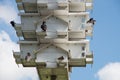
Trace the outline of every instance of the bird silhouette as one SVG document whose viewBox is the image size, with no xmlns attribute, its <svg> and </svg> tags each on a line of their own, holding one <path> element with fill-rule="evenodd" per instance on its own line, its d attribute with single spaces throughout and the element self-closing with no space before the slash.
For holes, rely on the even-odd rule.
<svg viewBox="0 0 120 80">
<path fill-rule="evenodd" d="M 95 20 L 92 18 L 91 18 L 86 22 L 88 23 L 92 23 L 94 25 L 96 21 L 97 20 Z"/>
<path fill-rule="evenodd" d="M 47 26 L 45 21 L 44 20 L 41 26 L 41 29 L 45 32 L 47 30 Z"/>
<path fill-rule="evenodd" d="M 14 28 L 15 26 L 15 22 L 14 21 L 10 21 L 10 23 Z"/>
<path fill-rule="evenodd" d="M 57 59 L 59 60 L 64 60 L 64 57 L 62 56 Z"/>
<path fill-rule="evenodd" d="M 28 52 L 25 58 L 26 61 L 30 61 L 31 59 L 32 58 L 30 53 Z"/>
</svg>

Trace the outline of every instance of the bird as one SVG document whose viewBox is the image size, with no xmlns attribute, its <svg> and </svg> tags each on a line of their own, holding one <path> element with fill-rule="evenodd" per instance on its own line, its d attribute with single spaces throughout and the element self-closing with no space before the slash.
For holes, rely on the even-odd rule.
<svg viewBox="0 0 120 80">
<path fill-rule="evenodd" d="M 10 21 L 10 23 L 14 28 L 15 26 L 15 22 L 14 21 Z"/>
<path fill-rule="evenodd" d="M 46 22 L 44 20 L 41 26 L 41 28 L 45 33 L 47 29 L 47 27 Z"/>
<path fill-rule="evenodd" d="M 85 53 L 83 51 L 82 56 L 83 57 L 85 57 Z"/>
<path fill-rule="evenodd" d="M 57 59 L 59 60 L 64 60 L 64 57 L 62 56 Z"/>
<path fill-rule="evenodd" d="M 92 18 L 91 18 L 86 22 L 88 23 L 92 23 L 94 25 L 96 21 L 97 20 L 95 20 Z"/>
<path fill-rule="evenodd" d="M 26 61 L 30 61 L 32 58 L 30 53 L 28 52 L 25 58 Z"/>
</svg>

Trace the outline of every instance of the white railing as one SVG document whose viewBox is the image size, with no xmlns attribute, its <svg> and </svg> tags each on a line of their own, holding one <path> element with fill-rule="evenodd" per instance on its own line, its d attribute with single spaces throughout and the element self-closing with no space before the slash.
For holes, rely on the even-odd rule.
<svg viewBox="0 0 120 80">
<path fill-rule="evenodd" d="M 60 2 L 64 3 L 62 2 L 68 2 L 68 0 L 37 0 L 37 2 L 42 3 L 51 3 Z"/>
<path fill-rule="evenodd" d="M 85 0 L 70 0 L 68 1 L 75 2 L 85 2 Z"/>
<path fill-rule="evenodd" d="M 36 3 L 38 1 L 36 0 L 22 0 L 22 2 L 31 3 Z"/>
</svg>

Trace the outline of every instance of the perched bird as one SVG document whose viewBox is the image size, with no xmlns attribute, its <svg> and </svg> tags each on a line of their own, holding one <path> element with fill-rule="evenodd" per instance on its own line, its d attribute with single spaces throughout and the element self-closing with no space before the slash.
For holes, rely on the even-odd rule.
<svg viewBox="0 0 120 80">
<path fill-rule="evenodd" d="M 46 22 L 44 20 L 41 26 L 41 28 L 45 33 L 47 29 L 47 27 Z"/>
<path fill-rule="evenodd" d="M 26 61 L 30 61 L 32 58 L 30 53 L 28 52 L 25 58 Z"/>
<path fill-rule="evenodd" d="M 64 60 L 64 57 L 62 56 L 57 59 L 59 60 Z"/>
<path fill-rule="evenodd" d="M 10 23 L 14 28 L 15 26 L 15 22 L 14 21 L 10 21 Z"/>
<path fill-rule="evenodd" d="M 85 53 L 83 51 L 82 56 L 83 57 L 85 57 Z"/>
</svg>

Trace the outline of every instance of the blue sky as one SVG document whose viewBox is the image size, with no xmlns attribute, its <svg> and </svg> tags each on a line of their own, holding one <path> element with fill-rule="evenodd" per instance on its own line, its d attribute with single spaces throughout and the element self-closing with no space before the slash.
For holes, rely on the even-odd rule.
<svg viewBox="0 0 120 80">
<path fill-rule="evenodd" d="M 119 37 L 120 31 L 120 4 L 120 0 L 94 0 L 94 6 L 93 10 L 90 15 L 95 19 L 96 19 L 96 23 L 94 27 L 94 33 L 93 38 L 90 43 L 91 43 L 91 50 L 93 50 L 94 54 L 94 63 L 91 67 L 91 65 L 87 65 L 86 68 L 73 68 L 73 70 L 70 78 L 72 79 L 70 80 L 120 80 L 120 41 L 120 35 Z M 2 64 L 3 67 L 7 61 L 8 57 L 12 59 L 11 64 L 13 64 L 10 68 L 14 67 L 14 68 L 16 72 L 18 69 L 17 75 L 14 74 L 10 76 L 17 76 L 18 78 L 10 78 L 13 80 L 33 80 L 37 79 L 37 77 L 35 73 L 35 71 L 31 73 L 28 74 L 29 70 L 22 68 L 17 68 L 17 66 L 15 64 L 13 59 L 11 55 L 7 57 L 2 55 L 5 53 L 3 52 L 6 52 L 7 55 L 12 54 L 13 53 L 9 51 L 16 47 L 18 39 L 13 28 L 10 26 L 9 21 L 14 19 L 15 21 L 19 22 L 18 16 L 16 16 L 18 11 L 14 0 L 0 0 L 0 68 Z M 1 71 L 1 70 L 5 68 L 2 68 L 0 71 L 0 80 L 9 80 L 6 78 L 1 78 L 1 76 L 6 76 L 5 73 L 7 74 L 8 73 L 6 69 L 4 73 L 2 72 Z M 8 46 L 9 45 L 5 43 L 9 43 L 14 46 L 11 47 L 13 48 L 8 48 Z M 10 49 L 7 53 L 6 51 L 3 50 L 7 49 L 7 48 Z M 1 46 L 6 47 L 5 49 L 1 48 L 3 47 Z M 9 70 L 12 72 L 15 71 L 13 70 Z M 1 59 L 1 55 L 2 56 L 3 56 L 2 58 L 4 59 Z M 9 9 L 5 10 L 7 6 L 7 8 Z M 2 39 L 4 39 L 5 37 L 6 41 Z M 31 76 L 34 75 L 35 75 L 35 77 Z M 5 17 L 8 16 L 8 18 Z M 10 71 L 9 73 L 11 74 Z M 1 14 L 2 12 L 2 16 Z M 16 50 L 18 50 L 17 48 Z M 7 66 L 9 66 L 8 64 Z M 20 71 L 21 70 L 23 71 Z M 18 76 L 19 74 L 19 77 Z"/>
<path fill-rule="evenodd" d="M 72 76 L 73 80 L 76 75 L 78 77 L 75 80 L 79 78 L 79 79 L 86 80 L 99 80 L 98 77 L 95 77 L 95 73 L 96 75 L 97 73 L 100 69 L 105 67 L 105 66 L 110 64 L 111 63 L 115 64 L 116 65 L 115 63 L 119 63 L 120 61 L 120 49 L 119 44 L 120 46 L 119 40 L 120 42 L 120 35 L 119 37 L 120 31 L 120 26 L 119 28 L 120 24 L 119 25 L 120 21 L 120 14 L 119 16 L 120 12 L 120 4 L 119 6 L 120 1 L 118 0 L 94 0 L 94 6 L 92 14 L 91 12 L 91 17 L 94 17 L 96 19 L 96 23 L 94 27 L 94 33 L 93 40 L 91 40 L 91 50 L 93 50 L 94 54 L 94 63 L 92 69 L 91 67 L 87 67 L 87 69 L 81 69 L 75 68 L 73 72 L 73 78 Z M 79 76 L 75 74 L 80 74 Z M 108 80 L 112 80 L 114 79 L 110 79 Z M 119 68 L 120 70 L 120 65 Z M 80 73 L 77 72 L 79 71 Z"/>
</svg>

